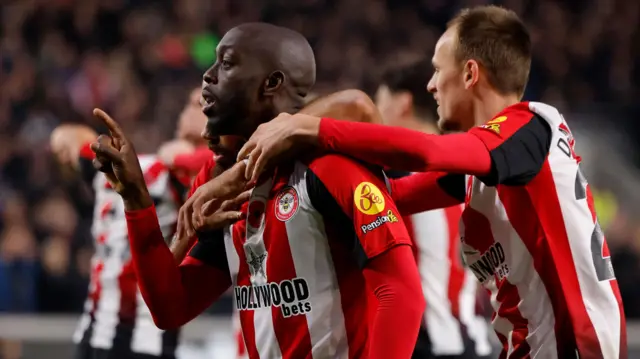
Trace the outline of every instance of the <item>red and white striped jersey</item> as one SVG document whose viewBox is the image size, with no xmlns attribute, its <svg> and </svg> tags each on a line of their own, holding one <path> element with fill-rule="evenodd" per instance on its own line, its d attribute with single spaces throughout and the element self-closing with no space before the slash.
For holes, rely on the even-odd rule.
<svg viewBox="0 0 640 359">
<path fill-rule="evenodd" d="M 433 210 L 411 215 L 407 226 L 417 248 L 417 261 L 425 299 L 427 303 L 424 316 L 424 325 L 431 354 L 437 356 L 451 356 L 473 353 L 479 356 L 489 356 L 492 350 L 488 337 L 488 325 L 484 318 L 476 314 L 476 302 L 478 291 L 477 281 L 469 269 L 465 268 L 460 247 L 459 225 L 463 206 L 458 205 L 449 208 Z"/>
<path fill-rule="evenodd" d="M 468 177 L 465 209 L 462 216 L 462 244 L 467 263 L 478 279 L 490 292 L 494 310 L 493 325 L 504 349 L 501 358 L 569 358 L 612 359 L 627 358 L 625 317 L 606 242 L 595 213 L 590 189 L 579 168 L 580 160 L 574 150 L 574 139 L 563 117 L 555 108 L 541 103 L 525 102 L 507 108 L 486 124 L 470 131 L 481 139 L 491 152 L 494 179 Z M 511 173 L 527 174 L 523 158 L 529 156 L 522 142 L 536 143 L 540 129 L 548 125 L 551 130 L 550 142 L 538 150 L 547 154 L 541 167 L 526 182 Z"/>
<path fill-rule="evenodd" d="M 177 331 L 166 332 L 157 328 L 139 292 L 130 256 L 124 205 L 121 197 L 111 187 L 103 174 L 93 171 L 91 176 L 95 199 L 92 233 L 95 241 L 95 252 L 91 262 L 92 269 L 88 297 L 85 303 L 85 310 L 74 336 L 74 342 L 79 343 L 84 341 L 94 348 L 110 349 L 116 346 L 127 346 L 126 351 L 152 355 L 173 354 L 177 345 Z M 165 238 L 169 239 L 174 233 L 184 188 L 155 155 L 140 155 L 139 160 L 149 192 L 154 201 L 160 225 Z M 92 170 L 89 158 L 84 158 L 83 172 Z"/>
<path fill-rule="evenodd" d="M 238 312 L 248 356 L 253 359 L 278 358 L 364 358 L 368 352 L 368 314 L 377 307 L 377 298 L 366 286 L 362 270 L 367 261 L 397 245 L 412 244 L 405 227 L 387 190 L 382 175 L 376 176 L 362 165 L 339 155 L 325 155 L 305 164 L 299 162 L 278 168 L 272 178 L 264 180 L 253 189 L 250 200 L 242 209 L 247 212 L 246 218 L 225 229 L 223 244 L 218 250 L 212 247 L 223 241 L 199 239 L 189 255 L 205 263 L 228 271 L 231 275 L 233 295 Z"/>
</svg>

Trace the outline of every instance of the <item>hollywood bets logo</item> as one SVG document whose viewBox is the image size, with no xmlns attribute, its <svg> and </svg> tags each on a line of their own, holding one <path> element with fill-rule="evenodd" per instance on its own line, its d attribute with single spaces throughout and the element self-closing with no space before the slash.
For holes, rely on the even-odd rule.
<svg viewBox="0 0 640 359">
<path fill-rule="evenodd" d="M 501 243 L 497 242 L 491 246 L 488 250 L 483 253 L 480 259 L 469 265 L 469 267 L 480 282 L 484 282 L 490 278 L 496 276 L 499 281 L 508 275 L 510 270 L 508 266 L 505 262 L 505 253 Z"/>
<path fill-rule="evenodd" d="M 284 318 L 301 315 L 311 312 L 312 308 L 311 304 L 308 300 L 310 295 L 309 287 L 307 281 L 303 278 L 294 278 L 290 280 L 285 280 L 278 282 L 269 282 L 263 285 L 235 286 L 234 291 L 237 309 L 241 311 L 248 310 L 254 310 L 269 307 L 276 307 L 280 309 Z"/>
<path fill-rule="evenodd" d="M 382 193 L 373 183 L 367 182 L 361 182 L 356 188 L 354 192 L 354 203 L 357 209 L 362 213 L 370 215 L 375 215 L 382 212 L 385 208 L 385 200 Z"/>
</svg>

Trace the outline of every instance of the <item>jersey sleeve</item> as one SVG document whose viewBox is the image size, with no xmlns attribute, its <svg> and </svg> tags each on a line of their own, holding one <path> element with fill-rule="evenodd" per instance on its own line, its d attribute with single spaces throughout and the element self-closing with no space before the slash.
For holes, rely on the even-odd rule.
<svg viewBox="0 0 640 359">
<path fill-rule="evenodd" d="M 224 243 L 224 236 L 222 230 L 216 231 L 202 232 L 197 234 L 196 240 L 185 259 L 186 263 L 193 263 L 193 260 L 221 270 L 227 274 L 229 270 Z M 201 185 L 207 182 L 213 177 L 212 174 L 215 163 L 212 157 L 202 167 L 200 171 L 196 176 L 188 195 L 189 198 Z"/>
<path fill-rule="evenodd" d="M 512 185 L 525 185 L 536 176 L 542 167 L 548 154 L 551 141 L 551 129 L 549 125 L 544 119 L 528 110 L 525 103 L 513 107 L 499 115 L 482 126 L 471 129 L 469 133 L 479 138 L 490 152 L 491 162 L 491 169 L 488 175 L 478 177 L 487 185 L 494 186 L 499 184 Z"/>
<path fill-rule="evenodd" d="M 390 181 L 391 195 L 398 209 L 403 216 L 414 214 L 435 209 L 444 208 L 463 203 L 466 196 L 465 175 L 459 174 L 450 174 L 442 172 L 424 172 L 400 176 L 392 172 Z"/>
<path fill-rule="evenodd" d="M 306 180 L 310 198 L 313 205 L 331 225 L 343 232 L 352 231 L 349 235 L 352 242 L 347 244 L 353 251 L 359 266 L 364 267 L 372 259 L 384 253 L 395 246 L 403 244 L 411 245 L 411 241 L 401 217 L 387 189 L 382 171 L 378 169 L 373 171 L 361 164 L 342 156 L 333 154 L 324 156 L 315 160 L 310 164 Z"/>
</svg>

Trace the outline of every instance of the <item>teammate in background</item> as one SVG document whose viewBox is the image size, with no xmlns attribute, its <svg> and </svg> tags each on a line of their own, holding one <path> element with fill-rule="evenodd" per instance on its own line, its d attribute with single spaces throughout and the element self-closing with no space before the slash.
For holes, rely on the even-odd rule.
<svg viewBox="0 0 640 359">
<path fill-rule="evenodd" d="M 494 310 L 493 326 L 503 346 L 502 358 L 552 358 L 610 359 L 627 358 L 625 316 L 606 241 L 597 220 L 590 189 L 580 170 L 580 158 L 574 151 L 574 138 L 562 115 L 552 106 L 535 102 L 520 102 L 528 79 L 531 60 L 531 41 L 527 29 L 515 13 L 495 6 L 481 6 L 464 10 L 455 17 L 437 43 L 432 61 L 435 71 L 427 87 L 437 101 L 440 127 L 447 130 L 460 130 L 466 133 L 435 136 L 409 130 L 296 115 L 285 115 L 258 128 L 239 155 L 240 160 L 249 155 L 247 169 L 249 177 L 259 174 L 275 155 L 296 150 L 296 143 L 347 154 L 369 162 L 405 170 L 427 172 L 392 181 L 392 195 L 403 214 L 466 203 L 462 218 L 462 246 L 466 261 L 476 277 L 490 291 Z"/>
<path fill-rule="evenodd" d="M 98 175 L 90 162 L 94 157 L 89 145 L 99 136 L 90 128 L 82 125 L 60 125 L 51 135 L 51 149 L 61 163 L 76 169 L 93 188 L 95 195 L 94 215 L 92 232 L 95 242 L 95 253 L 93 257 L 89 293 L 81 319 L 73 338 L 76 347 L 76 358 L 133 359 L 155 358 L 174 359 L 178 341 L 178 330 L 163 331 L 156 327 L 147 308 L 140 297 L 130 255 L 122 200 L 109 184 L 104 175 Z M 139 159 L 160 220 L 163 237 L 168 238 L 174 233 L 178 210 L 184 198 L 186 188 L 189 184 L 184 177 L 179 177 L 164 164 L 157 155 L 140 155 Z M 200 112 L 187 111 L 194 105 L 190 100 L 180 118 L 181 138 L 176 140 L 171 148 L 165 148 L 164 152 L 168 155 L 171 149 L 177 165 L 179 161 L 192 165 L 204 156 L 193 150 L 198 143 L 192 144 L 186 140 L 197 135 L 204 126 L 207 118 Z M 189 173 L 189 168 L 183 168 L 182 173 Z M 213 156 L 207 148 L 208 158 Z"/>
<path fill-rule="evenodd" d="M 182 176 L 194 177 L 200 170 L 203 164 L 207 162 L 213 155 L 206 142 L 201 135 L 202 130 L 206 121 L 206 116 L 202 113 L 201 96 L 201 89 L 197 88 L 192 90 L 189 96 L 188 102 L 179 117 L 178 123 L 176 128 L 175 139 L 164 144 L 158 149 L 158 155 L 164 164 L 173 170 L 177 175 Z"/>
<path fill-rule="evenodd" d="M 413 356 L 414 359 L 439 358 L 473 358 L 486 357 L 491 354 L 487 324 L 483 317 L 476 315 L 476 306 L 477 282 L 471 271 L 464 267 L 460 246 L 459 227 L 460 218 L 463 208 L 462 204 L 419 213 L 405 217 L 405 223 L 414 242 L 418 267 L 421 278 L 424 296 L 427 304 L 419 337 Z M 425 80 L 433 73 L 429 60 L 415 58 L 400 64 L 396 64 L 383 73 L 381 84 L 377 89 L 375 100 L 385 125 L 406 128 L 430 134 L 439 134 L 435 112 L 435 102 L 432 97 L 425 89 Z M 411 174 L 403 171 L 384 171 L 390 178 L 399 178 Z"/>
<path fill-rule="evenodd" d="M 112 137 L 103 136 L 91 145 L 97 156 L 95 165 L 105 172 L 124 199 L 133 259 L 143 295 L 159 328 L 175 328 L 187 322 L 200 313 L 231 286 L 239 309 L 244 337 L 250 358 L 409 358 L 415 343 L 424 306 L 417 269 L 413 260 L 408 234 L 386 189 L 383 178 L 363 165 L 337 155 L 300 158 L 262 177 L 253 190 L 248 205 L 243 206 L 243 218 L 222 230 L 197 233 L 197 242 L 181 265 L 177 266 L 171 253 L 163 242 L 153 203 L 146 189 L 134 150 L 116 123 L 108 115 L 95 110 L 111 130 Z M 297 112 L 304 105 L 304 98 L 315 80 L 315 60 L 309 43 L 295 31 L 262 23 L 249 23 L 231 29 L 218 44 L 216 62 L 203 76 L 204 113 L 209 117 L 205 136 L 216 148 L 218 167 L 234 165 L 237 151 L 258 125 L 283 111 Z M 247 184 L 231 181 L 234 188 L 227 187 L 229 179 L 242 178 L 245 169 L 242 161 L 199 188 L 242 191 Z M 183 223 L 192 234 L 198 226 L 196 222 Z M 181 208 L 181 216 L 190 210 L 195 208 L 189 206 Z M 226 199 L 225 193 L 217 193 L 217 199 Z M 418 299 L 407 302 L 406 297 Z"/>
</svg>

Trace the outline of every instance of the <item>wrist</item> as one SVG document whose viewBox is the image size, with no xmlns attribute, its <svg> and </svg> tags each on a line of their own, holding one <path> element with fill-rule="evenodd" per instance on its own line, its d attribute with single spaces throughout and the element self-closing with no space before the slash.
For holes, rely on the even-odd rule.
<svg viewBox="0 0 640 359">
<path fill-rule="evenodd" d="M 301 143 L 307 144 L 309 145 L 318 146 L 319 142 L 319 137 L 321 118 L 313 116 L 305 116 L 301 122 L 301 126 L 296 126 L 293 130 L 292 137 Z"/>
<path fill-rule="evenodd" d="M 145 188 L 136 188 L 123 194 L 122 196 L 125 208 L 125 211 L 136 211 L 144 209 L 151 207 L 154 203 L 148 191 L 145 186 Z"/>
</svg>

